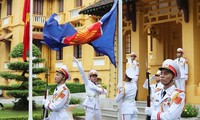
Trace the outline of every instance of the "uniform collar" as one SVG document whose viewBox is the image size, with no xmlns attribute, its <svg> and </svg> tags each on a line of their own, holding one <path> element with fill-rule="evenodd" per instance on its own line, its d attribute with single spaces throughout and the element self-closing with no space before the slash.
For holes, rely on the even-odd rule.
<svg viewBox="0 0 200 120">
<path fill-rule="evenodd" d="M 66 84 L 62 84 L 57 86 L 57 90 L 58 90 L 64 87 L 65 85 Z"/>
<path fill-rule="evenodd" d="M 163 100 L 169 97 L 175 89 L 175 86 L 173 84 L 172 86 L 165 90 L 163 88 L 161 93 L 162 95 L 163 91 L 166 91 L 166 95 L 161 99 Z"/>
</svg>

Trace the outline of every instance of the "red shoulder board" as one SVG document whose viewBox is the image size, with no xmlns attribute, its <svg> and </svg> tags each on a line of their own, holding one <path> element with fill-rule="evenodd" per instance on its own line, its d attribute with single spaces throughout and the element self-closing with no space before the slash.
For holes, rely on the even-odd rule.
<svg viewBox="0 0 200 120">
<path fill-rule="evenodd" d="M 184 92 L 184 91 L 176 88 L 175 90 L 180 93 L 183 92 Z"/>
</svg>

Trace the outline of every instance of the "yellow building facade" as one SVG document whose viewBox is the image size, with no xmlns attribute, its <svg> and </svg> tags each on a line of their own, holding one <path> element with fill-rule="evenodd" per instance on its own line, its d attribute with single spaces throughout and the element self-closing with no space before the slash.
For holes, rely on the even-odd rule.
<svg viewBox="0 0 200 120">
<path fill-rule="evenodd" d="M 133 51 L 137 54 L 137 59 L 140 64 L 140 73 L 138 83 L 138 100 L 146 100 L 147 90 L 142 87 L 143 84 L 146 78 L 146 65 L 148 65 L 148 71 L 154 74 L 161 65 L 163 61 L 168 58 L 175 59 L 176 57 L 176 49 L 181 46 L 185 52 L 184 57 L 188 58 L 189 68 L 189 78 L 186 84 L 186 92 L 187 96 L 186 99 L 188 103 L 199 104 L 200 94 L 200 73 L 199 75 L 200 67 L 199 63 L 200 55 L 198 52 L 200 51 L 200 0 L 188 0 L 189 10 L 188 14 L 189 22 L 185 22 L 184 18 L 186 14 L 183 10 L 179 10 L 177 4 L 176 0 L 136 0 L 136 8 L 135 12 L 136 14 L 135 25 L 134 20 L 127 20 L 127 16 L 132 16 L 133 10 L 133 0 L 127 0 L 123 2 L 123 70 L 125 70 L 127 61 L 130 60 L 130 52 Z M 96 69 L 99 73 L 98 80 L 107 86 L 108 93 L 107 96 L 113 98 L 116 94 L 117 90 L 116 88 L 118 80 L 117 77 L 117 70 L 110 62 L 107 56 L 103 56 L 95 52 L 90 45 L 69 46 L 58 52 L 51 50 L 46 45 L 39 43 L 43 40 L 42 33 L 44 23 L 52 13 L 58 13 L 61 17 L 60 24 L 70 22 L 77 30 L 87 27 L 101 18 L 93 15 L 98 15 L 99 10 L 106 11 L 111 7 L 113 0 L 108 0 L 105 4 L 97 0 L 33 0 L 34 5 L 33 6 L 33 43 L 41 49 L 42 53 L 41 57 L 46 59 L 46 63 L 40 65 L 49 68 L 49 83 L 54 83 L 55 71 L 64 64 L 67 65 L 72 77 L 71 82 L 78 82 L 83 83 L 81 76 L 76 65 L 73 61 L 73 56 L 77 57 L 81 63 L 87 75 L 91 69 Z M 23 41 L 23 24 L 22 19 L 23 5 L 21 1 L 20 5 L 18 0 L 4 0 L 0 1 L 1 9 L 0 49 L 1 51 L 0 64 L 0 71 L 4 71 L 7 70 L 6 64 L 13 61 L 17 61 L 14 59 L 10 59 L 8 55 L 14 46 Z M 0 84 L 5 85 L 12 84 L 12 81 L 6 80 L 0 78 Z M 118 51 L 117 46 L 117 31 L 116 33 L 115 49 L 116 59 Z M 130 7 L 132 11 L 127 15 Z M 83 14 L 78 14 L 81 10 Z M 137 30 L 134 32 L 133 27 Z"/>
</svg>

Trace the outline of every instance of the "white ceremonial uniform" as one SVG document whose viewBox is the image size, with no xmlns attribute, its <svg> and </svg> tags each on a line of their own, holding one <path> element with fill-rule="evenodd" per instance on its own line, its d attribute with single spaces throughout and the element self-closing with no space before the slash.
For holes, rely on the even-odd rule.
<svg viewBox="0 0 200 120">
<path fill-rule="evenodd" d="M 185 91 L 185 82 L 187 81 L 188 77 L 188 66 L 187 59 L 186 59 L 182 57 L 180 58 L 178 58 L 174 60 L 178 65 L 181 73 L 181 76 L 179 80 L 175 80 L 175 82 L 177 86 L 178 89 Z"/>
<path fill-rule="evenodd" d="M 151 119 L 154 120 L 180 120 L 181 115 L 183 108 L 185 104 L 185 93 L 183 91 L 179 90 L 173 85 L 164 91 L 166 91 L 166 93 L 165 95 L 162 99 L 162 94 L 164 90 L 165 89 L 162 89 L 159 91 L 153 94 L 152 101 L 151 109 L 152 107 L 153 109 L 153 111 L 151 115 Z"/>
<path fill-rule="evenodd" d="M 154 84 L 150 84 L 151 96 L 153 96 L 151 95 L 158 91 L 162 89 L 163 88 L 163 84 L 160 82 Z M 148 89 L 148 80 L 147 79 L 146 79 L 143 85 L 144 88 Z M 155 76 L 152 76 L 149 80 L 150 81 L 154 80 Z"/>
<path fill-rule="evenodd" d="M 135 83 L 134 85 L 132 82 L 126 82 L 124 85 L 124 87 L 120 87 L 119 90 L 119 92 L 115 98 L 115 100 L 118 104 L 119 102 L 119 107 L 121 112 L 122 118 L 122 120 L 137 120 L 137 115 L 138 111 L 136 105 L 135 99 L 137 87 Z"/>
<path fill-rule="evenodd" d="M 94 120 L 92 119 L 98 120 L 102 120 L 101 112 L 100 108 L 100 104 L 99 95 L 101 94 L 105 94 L 107 93 L 106 89 L 98 87 L 96 84 L 89 80 L 88 79 L 85 74 L 81 65 L 77 62 L 78 67 L 85 85 L 86 93 L 87 94 L 86 98 L 83 103 L 84 108 L 85 106 L 86 113 L 85 120 Z"/>
<path fill-rule="evenodd" d="M 139 63 L 135 60 L 132 61 L 132 59 L 128 64 L 128 68 L 132 68 L 134 76 L 134 78 L 132 78 L 132 82 L 135 82 L 137 85 L 137 82 L 139 74 Z"/>
<path fill-rule="evenodd" d="M 132 68 L 134 76 L 132 79 L 132 83 L 133 82 L 137 84 L 139 73 L 140 67 L 139 63 L 135 60 L 132 61 L 132 59 L 129 63 L 128 61 L 128 65 L 127 68 Z"/>
<path fill-rule="evenodd" d="M 68 115 L 66 111 L 66 110 L 68 107 L 70 99 L 70 92 L 66 86 L 65 84 L 60 84 L 62 85 L 57 86 L 55 90 L 54 91 L 52 98 L 52 101 L 51 99 L 49 103 L 49 101 L 45 103 L 45 108 L 51 111 L 51 112 L 48 118 L 44 119 L 47 120 L 68 120 Z"/>
</svg>

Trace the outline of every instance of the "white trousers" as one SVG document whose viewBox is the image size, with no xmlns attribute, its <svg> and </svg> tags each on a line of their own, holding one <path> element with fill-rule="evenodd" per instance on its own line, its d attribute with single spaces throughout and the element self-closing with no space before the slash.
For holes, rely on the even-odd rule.
<svg viewBox="0 0 200 120">
<path fill-rule="evenodd" d="M 85 108 L 86 115 L 85 116 L 85 120 L 102 120 L 101 111 L 100 109 L 95 109 L 88 107 Z"/>
<path fill-rule="evenodd" d="M 175 80 L 176 87 L 181 90 L 185 91 L 185 85 L 186 79 L 184 78 L 180 78 L 179 80 Z"/>
<path fill-rule="evenodd" d="M 137 114 L 122 114 L 122 120 L 137 120 Z"/>
</svg>

